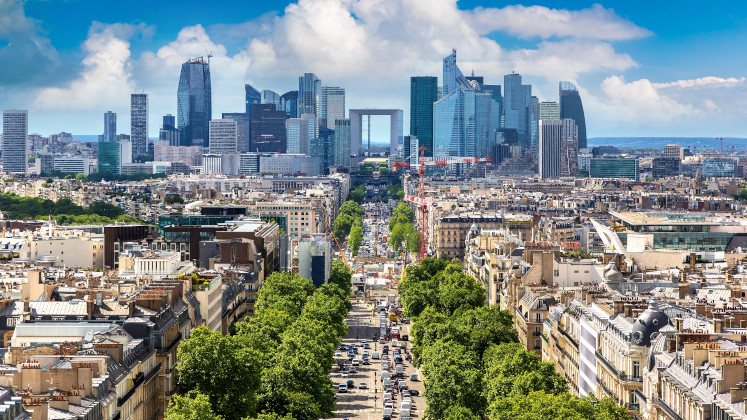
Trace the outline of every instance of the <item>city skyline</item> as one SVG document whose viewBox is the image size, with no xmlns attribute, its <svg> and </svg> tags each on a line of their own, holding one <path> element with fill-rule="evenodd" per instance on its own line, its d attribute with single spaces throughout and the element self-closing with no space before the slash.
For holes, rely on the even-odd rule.
<svg viewBox="0 0 747 420">
<path fill-rule="evenodd" d="M 495 83 L 515 69 L 540 100 L 557 100 L 557 82 L 567 80 L 577 85 L 586 109 L 588 136 L 741 136 L 740 118 L 746 108 L 740 97 L 747 84 L 741 74 L 741 60 L 731 51 L 746 34 L 740 25 L 747 13 L 744 5 L 733 6 L 716 25 L 717 11 L 705 11 L 686 4 L 673 9 L 664 5 L 648 5 L 645 12 L 633 3 L 590 5 L 580 2 L 539 2 L 539 6 L 508 5 L 498 9 L 480 1 L 440 1 L 427 3 L 435 13 L 425 13 L 422 3 L 389 2 L 372 15 L 369 2 L 321 2 L 306 0 L 295 3 L 237 5 L 241 12 L 231 17 L 214 10 L 199 14 L 199 21 L 180 22 L 168 17 L 168 5 L 140 17 L 126 7 L 96 8 L 87 0 L 68 2 L 5 2 L 0 11 L 15 21 L 0 34 L 2 55 L 18 58 L 18 46 L 29 49 L 0 76 L 1 108 L 29 110 L 29 131 L 45 134 L 67 131 L 79 134 L 101 134 L 100 114 L 110 110 L 120 115 L 120 129 L 128 126 L 128 95 L 141 91 L 149 94 L 150 119 L 177 113 L 175 96 L 179 67 L 187 59 L 212 54 L 214 117 L 244 109 L 243 83 L 280 94 L 294 90 L 297 76 L 313 71 L 325 83 L 346 88 L 347 107 L 380 107 L 408 109 L 410 76 L 440 76 L 440 61 L 450 48 L 457 48 L 465 74 L 473 71 Z M 401 14 L 416 16 L 416 27 L 438 29 L 432 38 L 423 38 L 419 31 L 407 29 Z M 697 26 L 671 23 L 697 11 L 702 19 Z M 159 127 L 151 123 L 149 137 L 157 137 Z M 655 18 L 666 11 L 668 19 Z M 187 1 L 186 9 L 198 6 Z M 335 34 L 324 30 L 335 26 Z"/>
</svg>

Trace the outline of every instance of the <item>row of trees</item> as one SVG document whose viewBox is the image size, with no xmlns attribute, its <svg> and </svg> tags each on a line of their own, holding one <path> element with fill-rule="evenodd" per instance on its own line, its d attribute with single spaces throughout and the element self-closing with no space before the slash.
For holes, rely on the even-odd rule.
<svg viewBox="0 0 747 420">
<path fill-rule="evenodd" d="M 252 418 L 309 420 L 331 416 L 335 406 L 333 385 L 329 376 L 335 350 L 348 330 L 343 320 L 350 309 L 351 272 L 338 260 L 333 264 L 331 281 L 316 289 L 310 280 L 288 273 L 274 273 L 267 278 L 259 292 L 255 307 L 255 316 L 237 324 L 230 335 L 225 336 L 201 326 L 178 347 L 178 364 L 180 396 L 174 396 L 166 416 L 167 420 L 235 420 Z"/>
<path fill-rule="evenodd" d="M 399 202 L 393 211 L 389 223 L 389 227 L 390 237 L 389 241 L 390 245 L 395 251 L 412 252 L 417 252 L 419 248 L 420 236 L 414 225 L 415 221 L 415 215 L 410 206 L 403 202 Z"/>
<path fill-rule="evenodd" d="M 339 241 L 344 241 L 347 237 L 353 256 L 357 255 L 358 251 L 363 239 L 362 228 L 362 223 L 364 212 L 363 208 L 356 202 L 352 200 L 348 200 L 342 204 L 338 212 L 338 215 L 334 222 L 333 232 L 335 236 Z"/>
<path fill-rule="evenodd" d="M 115 221 L 138 222 L 137 219 L 124 215 L 124 209 L 103 201 L 95 201 L 87 208 L 77 205 L 71 200 L 67 198 L 63 198 L 57 201 L 35 197 L 22 197 L 12 194 L 0 194 L 0 210 L 8 217 L 14 219 L 38 219 L 53 216 L 59 224 L 111 223 Z"/>
<path fill-rule="evenodd" d="M 538 355 L 529 352 L 519 343 L 510 313 L 485 305 L 485 291 L 482 285 L 464 273 L 459 262 L 431 258 L 423 260 L 420 264 L 408 267 L 406 276 L 399 288 L 405 313 L 414 318 L 411 333 L 415 363 L 421 367 L 425 377 L 426 417 L 444 419 L 538 420 L 552 418 L 621 420 L 628 418 L 625 410 L 609 399 L 599 401 L 592 397 L 579 398 L 569 394 L 566 380 L 556 373 L 552 363 L 541 361 Z"/>
</svg>

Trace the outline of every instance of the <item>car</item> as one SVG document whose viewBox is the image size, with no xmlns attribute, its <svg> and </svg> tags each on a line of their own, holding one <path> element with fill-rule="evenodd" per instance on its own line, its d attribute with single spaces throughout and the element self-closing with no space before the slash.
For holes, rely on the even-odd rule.
<svg viewBox="0 0 747 420">
<path fill-rule="evenodd" d="M 419 381 L 419 378 L 417 373 L 412 373 L 410 376 L 410 380 L 413 381 Z"/>
<path fill-rule="evenodd" d="M 349 377 L 349 373 L 347 372 L 342 372 L 341 375 L 342 378 L 347 378 Z"/>
<path fill-rule="evenodd" d="M 410 396 L 417 396 L 419 395 L 419 391 L 415 389 L 409 389 L 408 392 Z"/>
<path fill-rule="evenodd" d="M 392 408 L 384 408 L 383 412 L 383 416 L 385 417 L 389 416 L 387 417 L 391 418 L 392 412 Z"/>
<path fill-rule="evenodd" d="M 348 389 L 347 386 L 347 384 L 343 383 L 342 383 L 338 385 L 338 392 L 342 393 L 346 393 Z"/>
<path fill-rule="evenodd" d="M 342 357 L 342 352 L 338 350 L 338 352 L 337 350 L 334 354 L 334 357 Z"/>
<path fill-rule="evenodd" d="M 368 343 L 364 343 L 366 344 L 363 344 L 363 348 L 365 349 L 369 349 L 371 348 L 369 344 Z"/>
<path fill-rule="evenodd" d="M 360 382 L 359 384 L 359 388 L 362 389 L 367 389 L 368 387 L 366 382 Z"/>
<path fill-rule="evenodd" d="M 355 366 L 351 366 L 349 369 L 349 373 L 357 373 L 358 370 L 357 369 Z"/>
<path fill-rule="evenodd" d="M 353 359 L 352 362 L 352 366 L 356 366 L 356 367 L 360 365 L 360 361 L 357 359 Z"/>
<path fill-rule="evenodd" d="M 352 379 L 348 379 L 346 383 L 347 387 L 352 389 L 353 388 L 355 387 L 354 382 Z"/>
<path fill-rule="evenodd" d="M 363 359 L 362 364 L 363 365 L 370 365 L 370 363 L 369 359 Z"/>
<path fill-rule="evenodd" d="M 390 392 L 385 392 L 383 396 L 383 401 L 390 400 L 392 399 L 392 393 Z"/>
</svg>

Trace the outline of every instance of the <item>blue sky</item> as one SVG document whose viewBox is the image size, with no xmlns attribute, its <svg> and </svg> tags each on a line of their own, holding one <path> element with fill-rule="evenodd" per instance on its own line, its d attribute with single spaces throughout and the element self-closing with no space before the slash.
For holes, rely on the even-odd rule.
<svg viewBox="0 0 747 420">
<path fill-rule="evenodd" d="M 614 2 L 552 1 L 520 4 L 482 0 L 301 0 L 297 2 L 267 1 L 177 2 L 85 0 L 0 0 L 0 58 L 7 64 L 0 76 L 0 108 L 30 109 L 30 130 L 46 135 L 61 131 L 93 135 L 103 131 L 103 113 L 109 109 L 118 113 L 119 132 L 129 132 L 129 93 L 142 91 L 150 94 L 150 134 L 156 136 L 162 114 L 175 113 L 179 64 L 189 58 L 212 52 L 213 98 L 214 117 L 243 109 L 243 83 L 280 92 L 297 89 L 297 75 L 314 71 L 326 84 L 346 87 L 348 108 L 380 107 L 408 109 L 410 75 L 440 75 L 441 59 L 456 47 L 461 70 L 485 76 L 487 82 L 502 84 L 502 75 L 516 69 L 541 100 L 556 99 L 558 80 L 570 80 L 579 86 L 586 111 L 589 136 L 743 136 L 747 104 L 744 49 L 747 38 L 747 3 L 678 1 L 618 1 Z M 387 133 L 381 120 L 374 135 Z"/>
</svg>

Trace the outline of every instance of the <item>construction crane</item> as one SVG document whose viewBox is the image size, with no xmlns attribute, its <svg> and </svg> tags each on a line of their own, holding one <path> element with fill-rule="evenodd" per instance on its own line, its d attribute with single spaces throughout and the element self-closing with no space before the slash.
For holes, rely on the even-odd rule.
<svg viewBox="0 0 747 420">
<path fill-rule="evenodd" d="M 331 235 L 332 235 L 335 242 L 337 246 L 343 261 L 346 266 L 348 270 L 351 270 L 350 266 L 347 261 L 342 249 L 336 237 L 333 232 L 333 230 L 330 225 L 326 218 L 325 219 L 325 223 L 326 223 Z"/>
<path fill-rule="evenodd" d="M 424 154 L 426 150 L 432 150 L 422 145 L 418 150 L 409 156 L 404 158 L 404 163 L 398 159 L 392 166 L 395 172 L 401 167 L 408 167 L 415 166 L 407 162 L 419 153 L 419 160 L 417 165 L 419 181 L 417 195 L 415 196 L 405 196 L 405 201 L 416 204 L 420 212 L 420 242 L 418 259 L 421 260 L 426 257 L 428 246 L 427 218 L 429 211 L 429 204 L 426 200 L 425 195 L 425 166 L 440 166 L 444 167 L 450 164 L 459 164 L 485 162 L 490 162 L 491 158 L 459 157 L 455 156 L 441 157 L 437 157 L 432 160 L 426 160 Z"/>
</svg>

